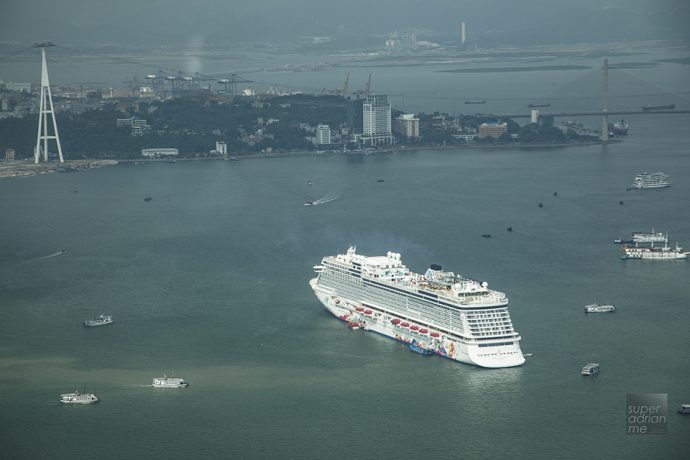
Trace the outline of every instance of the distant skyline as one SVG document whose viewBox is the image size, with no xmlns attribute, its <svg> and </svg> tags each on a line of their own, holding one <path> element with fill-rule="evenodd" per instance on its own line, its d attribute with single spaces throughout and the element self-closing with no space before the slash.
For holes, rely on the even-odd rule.
<svg viewBox="0 0 690 460">
<path fill-rule="evenodd" d="M 690 2 L 683 0 L 584 0 L 577 2 L 563 2 L 543 0 L 486 0 L 480 3 L 462 0 L 350 0 L 346 2 L 328 2 L 313 0 L 236 0 L 228 2 L 223 0 L 149 1 L 94 2 L 87 0 L 65 0 L 58 2 L 43 0 L 10 0 L 3 3 L 0 19 L 0 41 L 32 42 L 42 40 L 53 40 L 65 43 L 144 45 L 183 44 L 194 40 L 208 44 L 227 44 L 252 41 L 274 42 L 299 40 L 303 36 L 330 36 L 351 40 L 353 47 L 358 47 L 364 37 L 385 36 L 394 31 L 407 27 L 419 29 L 421 34 L 443 41 L 458 40 L 461 21 L 467 23 L 467 41 L 482 46 L 501 44 L 525 44 L 678 39 L 690 41 Z"/>
</svg>

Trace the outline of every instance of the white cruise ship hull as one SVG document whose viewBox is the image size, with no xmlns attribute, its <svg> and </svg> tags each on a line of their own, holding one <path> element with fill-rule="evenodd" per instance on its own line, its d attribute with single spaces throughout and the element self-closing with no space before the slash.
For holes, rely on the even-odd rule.
<svg viewBox="0 0 690 460">
<path fill-rule="evenodd" d="M 502 346 L 480 347 L 478 343 L 468 343 L 434 328 L 430 325 L 408 320 L 377 308 L 375 306 L 339 296 L 331 289 L 318 284 L 318 278 L 310 279 L 310 285 L 319 300 L 331 314 L 347 323 L 366 330 L 375 332 L 403 343 L 416 346 L 452 360 L 486 368 L 501 368 L 521 366 L 525 361 L 517 340 L 508 345 Z M 424 334 L 393 323 L 396 319 L 425 329 L 429 332 Z M 365 309 L 364 313 L 356 309 Z M 432 334 L 439 336 L 434 338 Z"/>
</svg>

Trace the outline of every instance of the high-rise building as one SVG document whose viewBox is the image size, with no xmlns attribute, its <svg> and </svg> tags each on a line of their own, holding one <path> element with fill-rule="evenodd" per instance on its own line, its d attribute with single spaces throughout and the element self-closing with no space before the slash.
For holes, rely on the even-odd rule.
<svg viewBox="0 0 690 460">
<path fill-rule="evenodd" d="M 465 22 L 462 22 L 461 24 L 460 37 L 460 41 L 461 47 L 463 47 L 464 49 L 466 38 L 466 27 Z"/>
<path fill-rule="evenodd" d="M 505 133 L 507 133 L 507 123 L 482 123 L 479 127 L 479 138 L 483 138 L 490 137 L 497 139 L 501 137 Z"/>
<path fill-rule="evenodd" d="M 363 117 L 362 134 L 360 139 L 363 144 L 372 146 L 392 144 L 391 119 L 391 105 L 388 103 L 386 95 L 368 95 L 363 103 Z"/>
<path fill-rule="evenodd" d="M 216 141 L 216 151 L 221 155 L 227 155 L 227 144 L 223 141 Z"/>
<path fill-rule="evenodd" d="M 317 126 L 316 133 L 315 144 L 320 145 L 331 144 L 331 130 L 329 126 L 330 125 L 320 124 Z"/>
<path fill-rule="evenodd" d="M 413 114 L 402 114 L 395 119 L 394 128 L 395 132 L 406 138 L 419 138 L 419 119 Z"/>
</svg>

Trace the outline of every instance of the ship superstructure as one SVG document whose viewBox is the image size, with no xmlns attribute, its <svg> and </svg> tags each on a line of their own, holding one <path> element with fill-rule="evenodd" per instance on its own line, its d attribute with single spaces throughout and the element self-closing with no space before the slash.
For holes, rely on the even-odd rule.
<svg viewBox="0 0 690 460">
<path fill-rule="evenodd" d="M 670 183 L 668 174 L 661 172 L 649 173 L 645 172 L 641 174 L 636 176 L 633 181 L 632 189 L 644 189 L 661 188 L 670 187 Z"/>
<path fill-rule="evenodd" d="M 652 232 L 632 232 L 633 243 L 668 243 L 668 235 L 661 232 L 655 232 L 652 228 Z"/>
<path fill-rule="evenodd" d="M 318 276 L 309 282 L 318 298 L 328 311 L 352 327 L 374 331 L 407 344 L 415 351 L 426 351 L 459 361 L 483 367 L 496 368 L 519 366 L 525 361 L 519 345 L 520 337 L 513 327 L 508 310 L 508 300 L 505 294 L 488 288 L 488 284 L 445 271 L 438 265 L 433 264 L 423 275 L 412 272 L 401 262 L 400 254 L 389 252 L 384 256 L 367 257 L 356 253 L 355 247 L 350 247 L 346 253 L 326 257 L 314 268 Z"/>
<path fill-rule="evenodd" d="M 648 247 L 632 246 L 624 246 L 623 249 L 626 254 L 620 258 L 625 259 L 641 259 L 662 260 L 685 259 L 687 258 L 688 253 L 683 251 L 677 242 L 675 248 L 672 248 L 665 244 L 661 247 L 654 247 L 653 244 Z"/>
</svg>

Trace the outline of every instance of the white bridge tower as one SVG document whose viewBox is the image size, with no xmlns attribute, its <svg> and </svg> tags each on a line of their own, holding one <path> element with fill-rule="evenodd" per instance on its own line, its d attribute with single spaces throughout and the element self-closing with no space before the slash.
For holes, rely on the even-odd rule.
<svg viewBox="0 0 690 460">
<path fill-rule="evenodd" d="M 34 48 L 40 48 L 42 55 L 42 68 L 41 83 L 40 104 L 38 130 L 36 145 L 34 152 L 34 158 L 36 165 L 39 161 L 41 152 L 43 152 L 44 161 L 48 161 L 48 140 L 53 139 L 56 141 L 60 163 L 64 162 L 53 105 L 47 68 L 45 48 L 55 46 L 52 42 L 43 42 L 34 44 Z M 48 122 L 48 114 L 51 114 L 54 135 L 49 135 Z"/>
</svg>

